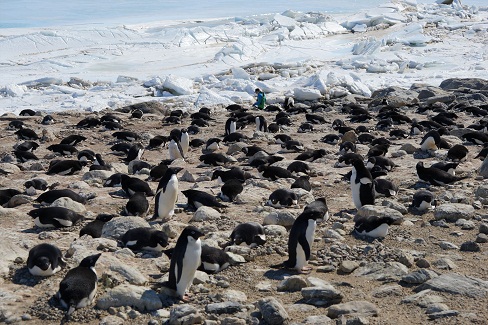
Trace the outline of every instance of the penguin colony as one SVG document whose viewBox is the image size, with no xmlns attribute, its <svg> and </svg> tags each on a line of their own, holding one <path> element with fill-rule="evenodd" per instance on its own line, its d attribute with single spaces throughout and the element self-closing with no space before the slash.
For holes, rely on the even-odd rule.
<svg viewBox="0 0 488 325">
<path fill-rule="evenodd" d="M 60 118 L 54 117 L 17 119 L 4 124 L 8 137 L 18 139 L 10 155 L 11 163 L 36 172 L 34 176 L 22 180 L 23 187 L 0 189 L 0 199 L 4 206 L 27 209 L 35 232 L 79 229 L 79 236 L 102 237 L 105 224 L 133 215 L 148 222 L 149 227 L 135 227 L 122 232 L 118 239 L 119 248 L 126 247 L 139 256 L 158 258 L 164 254 L 171 258 L 163 286 L 174 292 L 175 299 L 192 302 L 192 282 L 198 269 L 213 275 L 239 265 L 226 253 L 240 251 L 232 247 L 244 246 L 252 250 L 266 247 L 269 237 L 256 216 L 246 218 L 245 214 L 256 214 L 254 207 L 277 213 L 289 209 L 296 211 L 294 221 L 287 224 L 286 253 L 277 264 L 269 263 L 268 268 L 307 274 L 314 272 L 310 262 L 320 251 L 316 239 L 331 225 L 329 216 L 355 212 L 369 205 L 379 205 L 382 198 L 398 196 L 407 180 L 416 190 L 410 201 L 410 213 L 419 215 L 427 214 L 436 208 L 438 187 L 459 184 L 475 176 L 474 171 L 463 167 L 463 163 L 484 160 L 488 145 L 486 104 L 480 107 L 481 116 L 472 115 L 464 102 L 400 105 L 389 104 L 386 99 L 351 103 L 336 101 L 313 103 L 298 103 L 287 98 L 287 105 L 271 105 L 263 111 L 255 111 L 244 105 L 231 105 L 225 108 L 202 109 L 190 115 L 180 110 L 169 111 L 155 130 L 140 131 L 145 119 L 158 115 L 136 108 L 86 118 L 63 130 L 67 136 L 47 141 L 39 136 L 43 129 L 58 125 Z M 110 262 L 100 252 L 85 256 L 77 263 L 69 258 L 66 246 L 58 247 L 47 240 L 30 248 L 26 268 L 33 277 L 60 276 L 56 300 L 69 318 L 77 309 L 95 305 L 100 276 L 96 268 L 106 269 Z M 207 233 L 196 223 L 185 219 L 203 207 L 211 208 L 223 215 L 234 206 L 241 211 L 238 221 L 224 227 L 229 233 L 228 241 L 210 247 L 205 239 Z M 401 221 L 382 215 L 356 216 L 348 234 L 365 241 L 385 238 Z M 102 201 L 88 191 L 68 189 L 67 185 L 82 178 L 89 171 L 103 171 L 103 181 L 98 183 L 104 192 Z M 238 204 L 246 204 L 246 190 L 260 182 L 274 185 L 252 209 L 240 209 Z M 339 192 L 319 190 L 324 182 L 347 190 L 347 199 L 340 210 L 330 211 L 326 203 Z M 414 157 L 419 161 L 412 165 L 403 165 L 401 155 L 392 156 L 390 148 L 407 142 L 415 144 Z M 316 164 L 328 164 L 337 168 L 342 176 L 328 179 L 327 173 L 317 171 Z M 171 237 L 163 226 L 172 220 L 187 224 Z M 54 204 L 61 200 L 69 200 L 85 206 L 84 213 Z M 418 182 L 395 177 L 395 170 L 403 170 Z M 296 136 L 305 132 L 318 141 L 304 143 Z M 32 202 L 15 203 L 15 197 L 24 194 L 32 198 Z M 19 172 L 3 171 L 3 179 L 25 175 Z M 468 117 L 473 124 L 461 126 L 462 119 Z M 104 199 L 112 201 L 107 207 L 98 208 Z M 329 110 L 342 117 L 334 120 L 329 117 Z M 314 193 L 315 199 L 307 199 L 308 193 Z M 92 151 L 94 142 L 101 151 Z M 255 196 L 262 194 L 254 186 Z M 219 227 L 219 218 L 214 226 Z"/>
</svg>

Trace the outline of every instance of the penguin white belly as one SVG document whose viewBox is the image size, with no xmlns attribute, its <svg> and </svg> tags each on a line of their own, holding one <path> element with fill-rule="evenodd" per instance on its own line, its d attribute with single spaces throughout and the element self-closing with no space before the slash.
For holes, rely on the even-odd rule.
<svg viewBox="0 0 488 325">
<path fill-rule="evenodd" d="M 424 142 L 421 147 L 421 150 L 425 151 L 432 150 L 436 150 L 438 149 L 435 143 L 435 142 L 434 138 L 430 137 L 424 141 Z"/>
<path fill-rule="evenodd" d="M 31 196 L 36 195 L 36 189 L 32 186 L 28 188 L 27 187 L 25 191 L 27 195 Z"/>
<path fill-rule="evenodd" d="M 97 289 L 97 284 L 96 282 L 93 290 L 92 290 L 88 296 L 80 300 L 78 304 L 77 303 L 76 308 L 83 308 L 88 306 L 91 305 L 95 297 Z"/>
<path fill-rule="evenodd" d="M 58 222 L 63 226 L 67 227 L 71 227 L 73 224 L 73 222 L 72 221 L 68 219 L 54 218 L 54 220 L 56 220 Z"/>
<path fill-rule="evenodd" d="M 229 130 L 229 134 L 237 132 L 236 131 L 236 124 L 237 123 L 234 122 L 230 123 Z"/>
<path fill-rule="evenodd" d="M 70 168 L 64 171 L 62 171 L 56 174 L 63 176 L 68 175 L 72 170 L 72 168 Z"/>
<path fill-rule="evenodd" d="M 356 208 L 358 209 L 362 206 L 360 198 L 360 192 L 361 184 L 360 182 L 356 184 L 355 181 L 357 175 L 356 172 L 355 168 L 353 168 L 350 180 L 352 196 L 353 202 Z"/>
<path fill-rule="evenodd" d="M 196 240 L 189 236 L 188 242 L 183 260 L 183 269 L 181 273 L 181 277 L 176 285 L 176 291 L 179 296 L 183 297 L 191 285 L 195 275 L 197 269 L 201 263 L 201 243 L 200 238 Z M 178 267 L 175 268 L 176 275 L 178 275 Z"/>
<path fill-rule="evenodd" d="M 214 142 L 209 145 L 207 147 L 208 150 L 212 150 L 214 151 L 219 149 L 220 148 L 218 142 Z"/>
<path fill-rule="evenodd" d="M 428 210 L 433 209 L 433 207 L 430 202 L 422 201 L 417 209 L 420 211 L 424 211 Z"/>
<path fill-rule="evenodd" d="M 158 207 L 158 217 L 163 219 L 170 217 L 174 214 L 174 210 L 177 199 L 178 189 L 178 181 L 176 176 L 172 174 L 172 176 L 168 183 L 166 187 L 166 191 L 163 193 L 161 188 L 158 203 L 157 201 Z"/>
<path fill-rule="evenodd" d="M 169 145 L 168 148 L 169 152 L 170 160 L 174 160 L 177 159 L 182 158 L 182 156 L 180 152 L 177 143 L 172 140 Z"/>
<path fill-rule="evenodd" d="M 301 270 L 307 265 L 307 259 L 303 248 L 298 242 L 296 252 L 297 255 L 296 258 L 296 262 L 295 269 L 300 271 Z M 316 226 L 316 221 L 311 219 L 308 222 L 308 223 L 305 235 L 306 239 L 309 244 L 310 251 L 311 251 L 314 239 L 314 237 Z"/>
<path fill-rule="evenodd" d="M 137 244 L 138 240 L 131 240 L 133 241 L 128 241 L 125 245 L 125 246 L 130 248 L 131 246 L 135 246 Z"/>
<path fill-rule="evenodd" d="M 182 150 L 183 154 L 187 154 L 189 150 L 189 135 L 187 133 L 183 133 L 181 137 L 180 143 Z"/>
<path fill-rule="evenodd" d="M 31 268 L 29 268 L 29 271 L 32 275 L 37 276 L 50 276 L 61 270 L 61 265 L 54 269 L 53 270 L 51 265 L 45 270 L 43 270 L 37 266 L 35 265 Z"/>
<path fill-rule="evenodd" d="M 43 228 L 47 228 L 54 227 L 54 225 L 49 223 L 45 223 L 45 224 L 40 221 L 39 217 L 38 216 L 37 218 L 35 218 L 34 222 L 37 227 Z"/>
<path fill-rule="evenodd" d="M 202 263 L 205 270 L 211 272 L 215 273 L 220 271 L 220 265 L 217 263 L 212 263 L 204 262 Z"/>
<path fill-rule="evenodd" d="M 369 232 L 363 231 L 359 234 L 375 238 L 384 237 L 388 234 L 388 224 L 385 223 L 374 229 Z"/>
</svg>

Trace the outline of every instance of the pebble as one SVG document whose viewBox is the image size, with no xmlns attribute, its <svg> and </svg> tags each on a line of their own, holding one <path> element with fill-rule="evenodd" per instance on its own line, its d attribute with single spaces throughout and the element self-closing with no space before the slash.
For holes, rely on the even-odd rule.
<svg viewBox="0 0 488 325">
<path fill-rule="evenodd" d="M 168 321 L 169 325 L 193 324 L 199 324 L 203 322 L 203 318 L 196 308 L 197 307 L 187 304 L 180 305 L 173 307 L 170 311 L 170 317 Z"/>
<path fill-rule="evenodd" d="M 257 301 L 257 305 L 262 315 L 263 320 L 270 325 L 280 325 L 286 322 L 290 318 L 287 312 L 280 302 L 274 297 L 266 297 Z"/>
<path fill-rule="evenodd" d="M 482 234 L 487 234 L 488 236 L 488 223 L 481 223 L 479 227 L 479 232 Z"/>
<path fill-rule="evenodd" d="M 451 270 L 457 268 L 456 264 L 450 259 L 448 258 L 441 258 L 433 262 L 433 264 L 436 268 L 440 269 L 444 269 Z"/>
<path fill-rule="evenodd" d="M 205 308 L 206 313 L 213 314 L 233 314 L 242 310 L 242 306 L 241 304 L 237 302 L 228 301 L 226 302 L 208 304 Z"/>
<path fill-rule="evenodd" d="M 351 273 L 360 266 L 358 262 L 354 261 L 348 261 L 346 260 L 341 263 L 338 269 L 338 271 L 342 272 L 345 274 L 349 274 Z"/>
<path fill-rule="evenodd" d="M 488 241 L 488 235 L 483 233 L 481 233 L 477 235 L 476 240 L 475 238 L 476 243 L 487 243 Z"/>
<path fill-rule="evenodd" d="M 473 218 L 475 209 L 471 205 L 459 203 L 446 203 L 436 207 L 434 211 L 434 217 L 436 220 L 440 220 L 444 219 L 449 222 L 455 222 L 459 219 L 464 219 L 468 220 Z"/>
<path fill-rule="evenodd" d="M 402 288 L 399 284 L 395 284 L 393 285 L 384 285 L 378 288 L 375 288 L 371 293 L 373 297 L 380 298 L 384 298 L 390 296 L 401 296 L 402 294 Z"/>
<path fill-rule="evenodd" d="M 291 276 L 285 279 L 278 285 L 277 289 L 278 291 L 295 292 L 299 291 L 308 286 L 307 280 L 302 277 L 298 275 L 295 276 Z"/>
<path fill-rule="evenodd" d="M 433 313 L 428 315 L 429 319 L 436 319 L 448 317 L 458 316 L 459 314 L 459 312 L 455 310 L 449 310 L 440 312 L 436 313 Z"/>
<path fill-rule="evenodd" d="M 334 319 L 342 315 L 351 315 L 349 314 L 368 316 L 377 316 L 379 312 L 378 307 L 374 304 L 370 302 L 366 301 L 351 301 L 345 303 L 333 305 L 328 309 L 327 316 Z"/>
<path fill-rule="evenodd" d="M 220 219 L 221 213 L 216 210 L 210 207 L 206 206 L 202 206 L 197 209 L 193 215 L 193 216 L 190 221 L 196 222 L 200 222 L 216 220 Z"/>
<path fill-rule="evenodd" d="M 459 248 L 458 246 L 452 243 L 445 241 L 441 241 L 439 244 L 440 247 L 444 250 L 458 250 Z"/>
<path fill-rule="evenodd" d="M 430 268 L 431 265 L 430 265 L 429 261 L 425 260 L 427 259 L 421 258 L 416 261 L 416 266 L 420 268 Z"/>
<path fill-rule="evenodd" d="M 462 242 L 460 249 L 461 251 L 466 252 L 479 252 L 481 249 L 480 245 L 477 242 L 473 241 L 467 241 L 463 243 Z"/>
</svg>

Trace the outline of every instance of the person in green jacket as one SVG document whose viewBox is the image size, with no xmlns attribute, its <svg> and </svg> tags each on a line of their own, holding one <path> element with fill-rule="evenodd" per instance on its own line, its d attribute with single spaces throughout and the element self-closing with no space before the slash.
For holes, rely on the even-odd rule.
<svg viewBox="0 0 488 325">
<path fill-rule="evenodd" d="M 257 96 L 257 100 L 253 105 L 253 107 L 257 107 L 259 109 L 264 109 L 266 102 L 266 98 L 265 93 L 258 88 L 255 89 L 255 93 Z"/>
</svg>

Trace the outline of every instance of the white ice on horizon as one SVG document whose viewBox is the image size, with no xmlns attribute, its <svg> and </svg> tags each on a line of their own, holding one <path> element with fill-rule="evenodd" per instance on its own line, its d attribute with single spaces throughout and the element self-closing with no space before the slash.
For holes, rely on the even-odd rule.
<svg viewBox="0 0 488 325">
<path fill-rule="evenodd" d="M 351 15 L 332 15 L 287 11 L 280 14 L 265 15 L 239 19 L 215 19 L 202 22 L 167 22 L 110 27 L 82 26 L 71 27 L 3 30 L 0 39 L 0 113 L 11 112 L 17 113 L 26 108 L 49 111 L 74 110 L 98 111 L 107 108 L 115 108 L 141 101 L 155 100 L 190 109 L 206 105 L 251 102 L 255 87 L 265 90 L 269 104 L 279 100 L 286 94 L 294 95 L 298 100 L 313 100 L 323 96 L 340 96 L 350 93 L 370 96 L 373 90 L 387 86 L 409 87 L 415 82 L 437 85 L 443 80 L 452 77 L 476 77 L 488 79 L 488 8 L 463 7 L 456 1 L 454 5 L 416 4 L 415 0 L 391 2 L 374 9 Z"/>
</svg>

